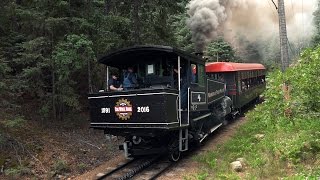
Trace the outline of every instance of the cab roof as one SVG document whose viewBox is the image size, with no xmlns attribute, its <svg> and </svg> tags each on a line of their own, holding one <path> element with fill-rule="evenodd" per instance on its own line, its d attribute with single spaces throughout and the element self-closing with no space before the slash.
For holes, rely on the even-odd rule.
<svg viewBox="0 0 320 180">
<path fill-rule="evenodd" d="M 111 52 L 99 59 L 99 62 L 106 65 L 111 66 L 117 67 L 121 66 L 125 66 L 129 64 L 133 64 L 137 63 L 146 62 L 147 60 L 151 60 L 157 57 L 165 57 L 169 59 L 177 60 L 177 57 L 180 56 L 181 58 L 181 62 L 191 60 L 189 61 L 204 64 L 205 60 L 200 57 L 197 56 L 176 48 L 168 46 L 152 45 L 144 45 L 142 46 L 135 46 L 121 49 Z"/>
<path fill-rule="evenodd" d="M 242 63 L 224 62 L 213 62 L 211 63 L 207 63 L 206 66 L 206 71 L 207 73 L 214 72 L 232 72 L 239 71 L 256 70 L 263 70 L 267 69 L 261 64 L 257 63 Z"/>
</svg>

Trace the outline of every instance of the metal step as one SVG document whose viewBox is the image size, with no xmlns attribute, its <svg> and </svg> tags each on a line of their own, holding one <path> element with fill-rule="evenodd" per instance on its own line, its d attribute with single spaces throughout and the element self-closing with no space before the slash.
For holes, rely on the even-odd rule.
<svg viewBox="0 0 320 180">
<path fill-rule="evenodd" d="M 179 132 L 179 151 L 183 152 L 188 150 L 188 129 L 180 129 Z"/>
</svg>

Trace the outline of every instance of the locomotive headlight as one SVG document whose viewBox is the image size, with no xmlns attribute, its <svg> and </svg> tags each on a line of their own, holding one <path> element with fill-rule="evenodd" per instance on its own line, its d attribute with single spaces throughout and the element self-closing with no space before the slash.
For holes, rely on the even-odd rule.
<svg viewBox="0 0 320 180">
<path fill-rule="evenodd" d="M 142 139 L 141 137 L 137 136 L 133 136 L 132 138 L 132 142 L 136 145 L 140 143 L 141 143 Z"/>
</svg>

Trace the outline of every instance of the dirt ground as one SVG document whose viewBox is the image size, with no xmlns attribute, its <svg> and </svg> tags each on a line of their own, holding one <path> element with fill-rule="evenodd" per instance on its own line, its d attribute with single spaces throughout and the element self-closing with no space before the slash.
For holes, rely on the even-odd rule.
<svg viewBox="0 0 320 180">
<path fill-rule="evenodd" d="M 182 179 L 198 172 L 200 165 L 193 159 L 196 155 L 210 151 L 214 151 L 217 145 L 221 144 L 225 142 L 233 136 L 238 128 L 239 127 L 246 122 L 246 118 L 239 118 L 239 119 L 220 129 L 216 132 L 210 136 L 203 146 L 199 149 L 193 151 L 189 154 L 177 164 L 170 170 L 166 172 L 163 176 L 162 176 L 157 179 L 164 180 L 176 180 Z M 104 163 L 98 167 L 79 176 L 74 179 L 81 180 L 90 180 L 95 179 L 97 174 L 105 172 L 112 167 L 116 167 L 120 162 L 124 162 L 125 160 L 122 154 L 121 154 Z"/>
<path fill-rule="evenodd" d="M 0 148 L 1 148 L 0 159 L 0 166 L 1 170 L 0 175 L 0 179 L 73 179 L 83 173 L 89 171 L 106 162 L 121 153 L 117 150 L 118 140 L 116 139 L 109 141 L 105 138 L 103 131 L 89 129 L 89 123 L 84 123 L 84 126 L 71 126 L 67 128 L 66 125 L 62 125 L 56 124 L 52 126 L 40 127 L 42 126 L 35 122 L 28 122 L 23 128 L 16 131 L 6 132 L 4 128 L 1 133 L 7 135 L 7 139 Z M 63 129 L 59 127 L 64 127 Z"/>
</svg>

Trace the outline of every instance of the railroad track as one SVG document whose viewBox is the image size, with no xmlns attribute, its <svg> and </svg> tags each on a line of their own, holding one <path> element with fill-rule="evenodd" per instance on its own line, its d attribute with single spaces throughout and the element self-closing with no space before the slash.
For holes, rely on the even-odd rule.
<svg viewBox="0 0 320 180">
<path fill-rule="evenodd" d="M 136 158 L 123 163 L 114 168 L 103 173 L 99 173 L 100 176 L 96 179 L 99 180 L 124 180 L 133 179 L 152 180 L 156 179 L 173 165 L 173 163 L 167 160 L 164 160 L 164 158 L 160 156 L 155 157 L 137 158 Z"/>
</svg>

